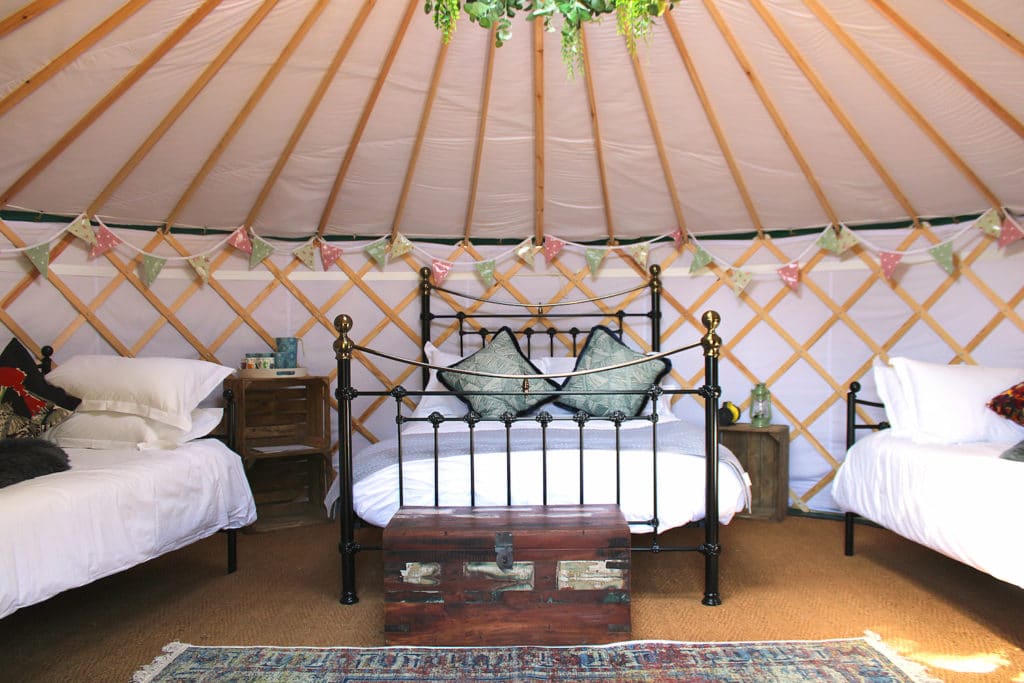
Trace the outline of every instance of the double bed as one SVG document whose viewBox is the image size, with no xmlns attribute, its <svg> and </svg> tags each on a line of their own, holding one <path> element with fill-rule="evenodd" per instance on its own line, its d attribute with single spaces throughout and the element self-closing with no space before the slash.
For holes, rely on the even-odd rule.
<svg viewBox="0 0 1024 683">
<path fill-rule="evenodd" d="M 220 422 L 220 409 L 197 407 L 231 370 L 208 362 L 179 359 L 133 359 L 110 356 L 74 356 L 47 376 L 45 385 L 38 382 L 42 375 L 26 382 L 35 390 L 26 394 L 21 385 L 4 387 L 5 395 L 16 390 L 40 407 L 37 434 L 25 425 L 16 436 L 28 442 L 39 436 L 66 453 L 68 468 L 29 476 L 0 488 L 0 618 L 66 590 L 82 586 L 222 531 L 227 532 L 228 572 L 235 569 L 235 531 L 255 521 L 255 505 L 239 457 L 218 440 L 204 437 Z M 34 368 L 12 358 L 28 354 L 15 339 L 5 352 L 5 369 L 30 376 Z M 3 439 L 11 454 L 16 456 L 19 440 Z M 18 421 L 16 414 L 5 425 Z"/>
<path fill-rule="evenodd" d="M 939 365 L 906 358 L 894 358 L 891 365 L 877 365 L 873 373 L 880 401 L 859 398 L 860 383 L 854 382 L 848 395 L 847 453 L 833 483 L 833 497 L 845 515 L 845 553 L 854 554 L 854 523 L 859 516 L 1008 583 L 1024 588 L 1024 548 L 1016 521 L 1019 514 L 1019 498 L 1024 486 L 1024 434 L 1019 403 L 1015 409 L 1010 398 L 1024 378 L 1024 369 Z M 872 420 L 869 411 L 884 409 L 886 421 Z M 869 435 L 856 438 L 859 430 L 871 430 Z"/>
<path fill-rule="evenodd" d="M 351 335 L 356 322 L 347 315 L 338 316 L 335 350 L 338 359 L 339 483 L 328 503 L 339 510 L 342 562 L 341 603 L 356 603 L 355 564 L 359 552 L 373 549 L 357 543 L 353 530 L 362 522 L 383 528 L 399 509 L 409 507 L 461 507 L 618 504 L 632 532 L 633 551 L 693 551 L 705 556 L 704 605 L 720 604 L 718 584 L 719 527 L 749 505 L 749 479 L 733 454 L 718 444 L 718 314 L 704 313 L 704 336 L 694 344 L 666 352 L 661 351 L 660 269 L 653 265 L 649 280 L 637 289 L 649 291 L 649 306 L 641 311 L 614 310 L 600 300 L 574 301 L 572 309 L 473 299 L 467 307 L 450 313 L 433 313 L 429 299 L 441 292 L 449 304 L 464 295 L 432 285 L 429 268 L 421 271 L 422 360 L 411 360 L 356 344 Z M 422 369 L 422 391 L 398 386 L 362 390 L 353 383 L 353 358 L 366 364 L 387 362 Z M 366 440 L 356 415 L 381 402 L 393 405 L 394 426 L 384 439 Z M 703 366 L 702 384 L 685 389 L 669 381 L 672 362 L 681 363 L 685 350 L 702 357 L 698 368 L 686 367 L 686 376 Z M 661 543 L 662 532 L 693 523 L 703 526 L 703 543 L 675 548 Z M 626 325 L 634 316 L 650 327 L 649 352 L 636 351 L 627 341 Z M 526 308 L 518 313 L 495 313 L 487 304 Z M 449 334 L 455 348 L 443 350 L 433 342 Z"/>
</svg>

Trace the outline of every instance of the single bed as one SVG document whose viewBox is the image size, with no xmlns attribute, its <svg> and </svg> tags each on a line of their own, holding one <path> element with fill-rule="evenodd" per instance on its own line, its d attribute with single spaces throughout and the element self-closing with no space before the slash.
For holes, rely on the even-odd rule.
<svg viewBox="0 0 1024 683">
<path fill-rule="evenodd" d="M 195 407 L 232 369 L 205 362 L 176 359 L 130 359 L 111 356 L 75 357 L 46 377 L 46 386 L 35 384 L 33 393 L 18 389 L 30 402 L 75 399 L 59 418 L 39 419 L 39 435 L 67 454 L 68 469 L 30 476 L 0 489 L 0 618 L 67 590 L 123 570 L 224 530 L 228 534 L 228 571 L 234 571 L 236 530 L 255 521 L 255 505 L 239 457 L 216 438 L 202 438 L 218 423 L 220 410 Z M 22 441 L 34 441 L 32 433 L 21 431 L 18 440 L 3 439 L 12 450 Z"/>
<path fill-rule="evenodd" d="M 649 282 L 650 306 L 641 312 L 614 311 L 595 305 L 596 313 L 562 312 L 546 306 L 520 313 L 490 315 L 478 312 L 480 302 L 451 314 L 432 313 L 429 296 L 439 290 L 450 302 L 461 294 L 431 285 L 429 268 L 421 272 L 422 361 L 413 361 L 355 344 L 350 335 L 355 321 L 344 315 L 336 319 L 339 415 L 338 497 L 342 559 L 342 604 L 356 603 L 355 558 L 365 548 L 354 540 L 357 521 L 384 527 L 400 507 L 587 504 L 617 503 L 634 533 L 634 551 L 694 551 L 705 555 L 705 605 L 720 604 L 718 587 L 719 527 L 749 505 L 749 479 L 733 454 L 718 444 L 718 315 L 713 312 L 704 313 L 705 335 L 695 344 L 668 352 L 660 352 L 660 270 L 654 265 Z M 399 387 L 363 391 L 352 385 L 353 355 L 420 366 L 425 389 L 417 391 Z M 396 427 L 392 436 L 355 448 L 354 401 L 393 400 Z M 663 382 L 670 368 L 667 358 L 686 351 L 701 355 L 704 384 L 686 389 Z M 661 532 L 695 522 L 702 523 L 705 542 L 693 547 L 671 547 L 660 544 Z M 650 354 L 631 349 L 623 340 L 624 322 L 633 315 L 651 323 Z M 704 406 L 690 409 L 685 421 L 675 415 L 669 399 L 680 394 L 697 397 Z M 458 349 L 444 352 L 431 342 L 437 327 L 458 339 Z M 480 339 L 475 350 L 467 354 L 465 340 Z M 553 355 L 567 348 L 569 356 Z"/>
<path fill-rule="evenodd" d="M 847 454 L 833 481 L 833 497 L 845 515 L 845 553 L 854 554 L 854 523 L 859 516 L 1001 580 L 1024 588 L 1024 547 L 1015 522 L 1019 512 L 1020 493 L 1024 488 L 1024 463 L 1013 459 L 1024 437 L 1024 427 L 989 408 L 1024 379 L 1024 369 L 940 365 L 894 357 L 892 366 L 876 365 L 874 376 L 880 402 L 857 397 L 862 387 L 854 381 L 848 395 Z M 867 411 L 885 408 L 886 421 L 871 420 Z M 857 430 L 873 430 L 872 434 L 856 439 Z M 1020 417 L 1020 407 L 1001 412 Z"/>
</svg>

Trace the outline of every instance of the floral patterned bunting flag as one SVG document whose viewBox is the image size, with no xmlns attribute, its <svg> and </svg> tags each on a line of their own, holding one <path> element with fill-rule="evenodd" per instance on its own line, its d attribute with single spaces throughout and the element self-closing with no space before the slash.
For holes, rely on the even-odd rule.
<svg viewBox="0 0 1024 683">
<path fill-rule="evenodd" d="M 532 238 L 527 238 L 516 247 L 515 252 L 516 256 L 529 265 L 534 265 L 534 258 L 539 249 L 533 246 Z"/>
<path fill-rule="evenodd" d="M 880 263 L 883 274 L 885 278 L 889 279 L 891 278 L 896 267 L 902 260 L 903 254 L 899 252 L 894 252 L 882 251 L 880 254 Z"/>
<path fill-rule="evenodd" d="M 695 253 L 689 269 L 690 275 L 694 274 L 711 263 L 713 259 L 709 253 L 701 247 L 698 247 Z"/>
<path fill-rule="evenodd" d="M 681 229 L 677 229 L 676 231 L 672 233 L 672 237 L 674 242 L 675 248 L 678 250 L 682 248 L 683 240 L 683 234 Z"/>
<path fill-rule="evenodd" d="M 165 259 L 148 254 L 144 254 L 139 267 L 139 277 L 146 286 L 151 286 L 166 263 Z"/>
<path fill-rule="evenodd" d="M 479 276 L 486 286 L 490 287 L 494 282 L 495 260 L 479 261 L 474 265 Z"/>
<path fill-rule="evenodd" d="M 836 255 L 840 255 L 856 244 L 858 240 L 852 231 L 843 224 L 838 232 L 831 226 L 826 228 L 816 242 L 820 247 Z"/>
<path fill-rule="evenodd" d="M 24 253 L 35 267 L 44 277 L 48 278 L 49 250 L 49 243 L 44 243 L 25 249 Z"/>
<path fill-rule="evenodd" d="M 1024 231 L 1019 224 L 1007 213 L 1002 223 L 1001 230 L 998 242 L 998 247 L 1003 248 L 1016 241 L 1024 238 Z"/>
<path fill-rule="evenodd" d="M 377 264 L 381 268 L 385 267 L 387 259 L 387 251 L 388 243 L 386 238 L 382 238 L 367 245 L 364 250 Z"/>
<path fill-rule="evenodd" d="M 90 252 L 90 258 L 94 258 L 105 253 L 122 242 L 110 229 L 101 222 L 99 222 L 99 226 L 95 234 L 96 241 Z"/>
<path fill-rule="evenodd" d="M 210 257 L 206 254 L 201 254 L 188 258 L 187 260 L 194 270 L 204 285 L 208 282 L 210 273 Z"/>
<path fill-rule="evenodd" d="M 798 291 L 800 280 L 800 269 L 799 262 L 795 261 L 787 264 L 777 269 L 777 272 L 782 281 L 794 291 Z"/>
<path fill-rule="evenodd" d="M 454 264 L 449 262 L 438 259 L 433 259 L 431 264 L 432 280 L 433 286 L 441 286 L 452 269 Z"/>
<path fill-rule="evenodd" d="M 586 259 L 591 275 L 596 277 L 597 271 L 603 260 L 606 254 L 606 250 L 598 248 L 588 248 L 585 253 Z"/>
<path fill-rule="evenodd" d="M 342 255 L 343 251 L 342 247 L 332 245 L 322 239 L 320 242 L 320 255 L 324 270 L 329 270 L 331 266 L 335 264 Z"/>
<path fill-rule="evenodd" d="M 248 232 L 245 226 L 243 226 L 236 229 L 229 238 L 228 243 L 232 246 L 247 254 L 252 254 L 253 248 L 252 242 L 249 237 Z"/>
<path fill-rule="evenodd" d="M 250 260 L 249 265 L 250 269 L 265 260 L 275 249 L 269 243 L 258 236 L 254 234 L 252 241 L 252 250 L 250 254 Z"/>
<path fill-rule="evenodd" d="M 649 252 L 649 243 L 639 243 L 633 245 L 630 249 L 630 254 L 633 259 L 641 268 L 646 269 L 647 267 Z"/>
<path fill-rule="evenodd" d="M 562 239 L 549 235 L 544 238 L 543 249 L 546 260 L 549 263 L 557 256 L 567 243 Z"/>
<path fill-rule="evenodd" d="M 954 271 L 954 264 L 952 246 L 952 242 L 944 242 L 929 249 L 928 252 L 939 265 L 951 276 Z"/>
<path fill-rule="evenodd" d="M 390 247 L 390 258 L 399 258 L 412 251 L 414 249 L 412 242 L 400 233 L 396 233 Z"/>
<path fill-rule="evenodd" d="M 305 266 L 311 270 L 315 270 L 315 246 L 312 240 L 292 250 L 293 255 L 302 262 Z"/>
<path fill-rule="evenodd" d="M 77 218 L 67 226 L 67 231 L 91 245 L 95 245 L 97 240 L 95 233 L 88 218 L 83 214 Z"/>
<path fill-rule="evenodd" d="M 992 237 L 999 238 L 1001 230 L 1001 223 L 998 212 L 994 209 L 989 209 L 976 220 L 975 225 L 981 229 L 986 234 Z"/>
<path fill-rule="evenodd" d="M 739 269 L 732 269 L 731 274 L 732 288 L 735 295 L 738 296 L 742 293 L 749 283 L 752 277 L 750 273 Z"/>
</svg>

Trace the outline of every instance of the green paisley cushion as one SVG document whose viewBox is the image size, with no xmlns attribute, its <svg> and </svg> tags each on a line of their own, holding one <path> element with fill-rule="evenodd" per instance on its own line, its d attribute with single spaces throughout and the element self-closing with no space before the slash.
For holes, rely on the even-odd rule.
<svg viewBox="0 0 1024 683">
<path fill-rule="evenodd" d="M 485 417 L 497 418 L 508 412 L 517 416 L 525 414 L 553 398 L 559 386 L 548 379 L 534 379 L 529 381 L 529 391 L 523 392 L 523 381 L 519 379 L 473 375 L 441 370 L 437 374 L 439 380 L 474 411 Z M 543 374 L 522 352 L 510 328 L 502 327 L 489 343 L 478 351 L 449 367 L 454 368 L 501 374 L 524 375 Z M 468 395 L 468 392 L 488 392 L 483 395 Z"/>
<path fill-rule="evenodd" d="M 1000 456 L 1000 458 L 1013 461 L 1024 462 L 1024 441 L 1021 441 L 1005 451 Z"/>
<path fill-rule="evenodd" d="M 569 377 L 562 386 L 556 405 L 574 411 L 582 411 L 593 416 L 609 416 L 616 412 L 621 412 L 627 416 L 637 415 L 643 410 L 648 398 L 646 394 L 615 393 L 587 395 L 574 395 L 564 393 L 572 391 L 645 391 L 658 382 L 671 370 L 671 364 L 666 358 L 660 358 L 622 368 Z M 642 358 L 643 354 L 628 347 L 607 327 L 595 326 L 591 331 L 575 365 L 575 371 L 605 367 Z"/>
<path fill-rule="evenodd" d="M 1018 424 L 1024 425 L 1024 381 L 1017 384 L 996 396 L 988 403 L 988 407 L 998 414 Z"/>
</svg>

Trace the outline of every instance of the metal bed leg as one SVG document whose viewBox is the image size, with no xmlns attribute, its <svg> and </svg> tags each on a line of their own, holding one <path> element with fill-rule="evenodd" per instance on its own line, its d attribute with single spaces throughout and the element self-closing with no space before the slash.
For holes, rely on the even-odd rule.
<svg viewBox="0 0 1024 683">
<path fill-rule="evenodd" d="M 854 523 L 855 513 L 850 512 L 846 512 L 844 516 L 844 554 L 847 556 L 854 556 Z"/>
<path fill-rule="evenodd" d="M 237 569 L 237 529 L 226 529 L 227 539 L 227 573 L 229 574 L 234 573 Z"/>
</svg>

